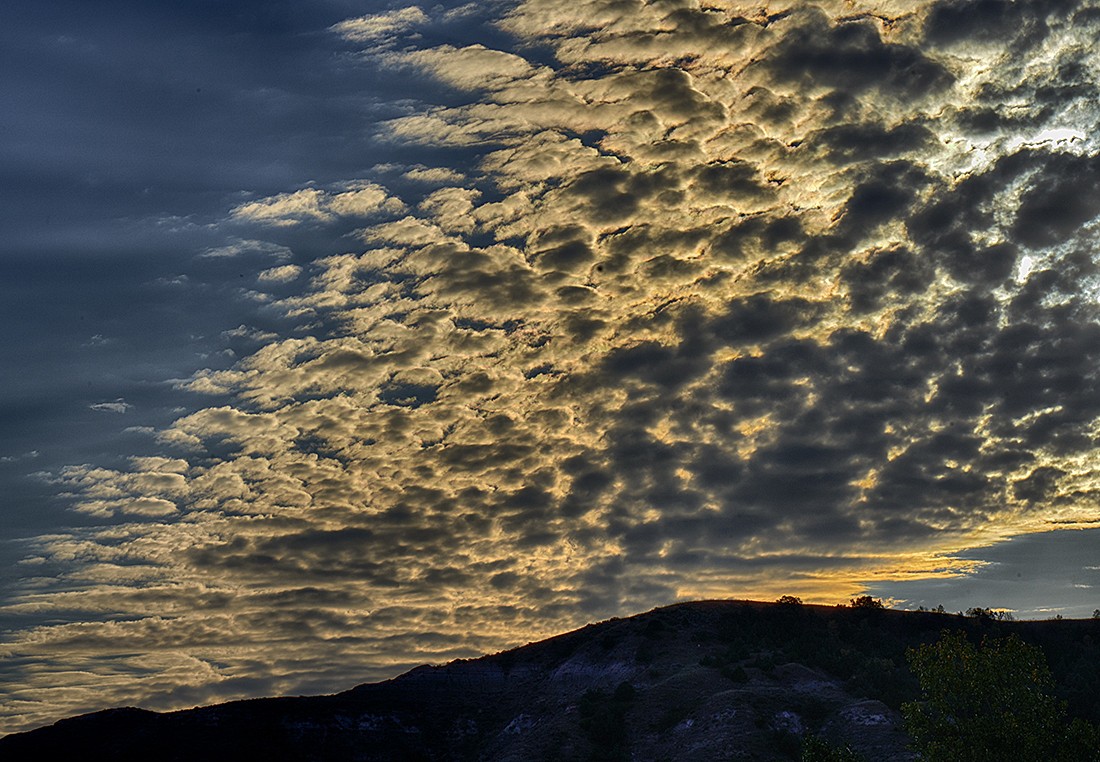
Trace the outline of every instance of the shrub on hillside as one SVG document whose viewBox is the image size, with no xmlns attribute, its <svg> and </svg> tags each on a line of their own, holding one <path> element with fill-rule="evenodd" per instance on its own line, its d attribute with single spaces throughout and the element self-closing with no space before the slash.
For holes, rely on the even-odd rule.
<svg viewBox="0 0 1100 762">
<path fill-rule="evenodd" d="M 836 746 L 817 736 L 807 736 L 803 739 L 799 761 L 804 762 L 865 762 L 865 758 L 845 746 Z"/>
<path fill-rule="evenodd" d="M 850 600 L 850 604 L 852 608 L 863 609 L 885 609 L 884 604 L 880 601 L 868 595 L 863 595 Z"/>
</svg>

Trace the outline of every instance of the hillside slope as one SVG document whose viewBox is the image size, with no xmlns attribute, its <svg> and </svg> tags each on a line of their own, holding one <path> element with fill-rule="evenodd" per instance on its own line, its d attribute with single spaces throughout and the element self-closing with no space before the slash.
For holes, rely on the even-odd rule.
<svg viewBox="0 0 1100 762">
<path fill-rule="evenodd" d="M 1074 713 L 1095 719 L 1099 709 L 1091 690 L 1099 663 L 1100 621 L 1000 622 L 944 614 L 719 601 L 677 604 L 626 619 L 615 619 L 499 654 L 413 670 L 397 678 L 329 696 L 249 700 L 169 713 L 116 709 L 64 720 L 48 727 L 0 738 L 0 759 L 165 760 L 630 760 L 779 760 L 796 758 L 801 739 L 807 732 L 849 745 L 871 760 L 912 760 L 897 709 L 918 691 L 903 658 L 906 647 L 935 640 L 945 628 L 998 635 L 1013 632 L 1044 647 Z"/>
</svg>

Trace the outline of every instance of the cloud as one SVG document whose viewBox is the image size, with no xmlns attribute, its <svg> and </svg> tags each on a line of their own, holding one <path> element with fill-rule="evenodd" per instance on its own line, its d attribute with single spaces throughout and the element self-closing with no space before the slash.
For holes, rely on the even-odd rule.
<svg viewBox="0 0 1100 762">
<path fill-rule="evenodd" d="M 134 499 L 122 500 L 83 500 L 74 504 L 75 510 L 98 518 L 108 518 L 120 514 L 150 517 L 163 517 L 176 513 L 178 507 L 170 501 L 153 497 L 139 497 Z"/>
<path fill-rule="evenodd" d="M 409 51 L 394 55 L 393 61 L 414 66 L 433 72 L 446 83 L 464 90 L 486 89 L 499 91 L 514 83 L 522 83 L 535 75 L 536 69 L 523 57 L 503 51 L 491 49 L 479 44 L 460 48 L 447 45 L 429 49 Z"/>
<path fill-rule="evenodd" d="M 35 450 L 31 450 L 18 455 L 4 456 L 0 456 L 0 462 L 7 463 L 16 462 L 40 457 L 41 453 Z"/>
<path fill-rule="evenodd" d="M 805 88 L 841 88 L 850 96 L 858 98 L 872 90 L 882 97 L 907 101 L 945 90 L 953 83 L 955 76 L 941 63 L 927 56 L 919 48 L 884 40 L 879 19 L 853 17 L 838 24 L 821 10 L 810 6 L 779 21 L 781 38 L 758 65 L 767 69 L 771 79 L 782 85 L 795 85 Z"/>
<path fill-rule="evenodd" d="M 237 327 L 223 332 L 223 337 L 230 339 L 243 339 L 260 342 L 268 342 L 279 337 L 276 333 L 267 332 L 242 324 Z"/>
<path fill-rule="evenodd" d="M 465 178 L 462 174 L 452 168 L 442 167 L 426 167 L 421 166 L 411 168 L 405 172 L 405 177 L 418 182 L 431 183 L 449 183 L 460 182 Z"/>
<path fill-rule="evenodd" d="M 270 268 L 260 272 L 257 277 L 260 282 L 267 283 L 287 283 L 297 279 L 302 274 L 302 268 L 295 265 L 284 265 L 273 268 Z"/>
<path fill-rule="evenodd" d="M 245 240 L 237 239 L 226 244 L 208 249 L 199 256 L 207 258 L 238 257 L 244 254 L 252 254 L 256 253 L 270 256 L 275 259 L 286 259 L 292 257 L 292 251 L 286 247 L 275 243 L 250 239 Z"/>
<path fill-rule="evenodd" d="M 416 5 L 381 13 L 346 19 L 330 27 L 331 31 L 352 42 L 371 42 L 400 33 L 428 21 L 426 14 Z"/>
<path fill-rule="evenodd" d="M 242 204 L 231 210 L 231 218 L 237 221 L 258 223 L 278 227 L 287 227 L 309 222 L 316 223 L 332 222 L 341 217 L 366 217 L 378 212 L 398 213 L 404 208 L 404 204 L 399 200 L 388 195 L 384 189 L 374 184 L 356 181 L 347 184 L 345 190 L 327 191 L 316 188 L 307 188 Z"/>
<path fill-rule="evenodd" d="M 122 414 L 133 408 L 131 404 L 126 402 L 121 398 L 114 401 L 97 403 L 89 405 L 89 409 L 106 412 L 112 412 Z"/>
</svg>

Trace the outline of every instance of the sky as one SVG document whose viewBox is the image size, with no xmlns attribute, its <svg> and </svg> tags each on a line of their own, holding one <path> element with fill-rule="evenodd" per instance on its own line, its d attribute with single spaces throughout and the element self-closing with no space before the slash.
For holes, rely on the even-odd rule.
<svg viewBox="0 0 1100 762">
<path fill-rule="evenodd" d="M 949 1 L 516 0 L 425 5 L 351 0 L 188 0 L 176 3 L 56 0 L 5 7 L 0 32 L 0 310 L 6 355 L 0 377 L 0 733 L 116 705 L 172 709 L 245 697 L 333 692 L 429 663 L 505 649 L 602 619 L 696 598 L 773 599 L 785 593 L 828 604 L 869 593 L 897 607 L 1000 608 L 1023 618 L 1090 615 L 1100 604 L 1100 391 L 1098 66 L 1099 4 L 1089 0 Z"/>
</svg>

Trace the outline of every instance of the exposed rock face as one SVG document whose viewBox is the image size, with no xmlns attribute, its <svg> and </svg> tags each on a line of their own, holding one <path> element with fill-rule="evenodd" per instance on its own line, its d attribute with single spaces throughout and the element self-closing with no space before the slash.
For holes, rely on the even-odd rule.
<svg viewBox="0 0 1100 762">
<path fill-rule="evenodd" d="M 10 762 L 51 759 L 112 760 L 515 760 L 776 760 L 797 758 L 801 738 L 810 733 L 850 746 L 871 761 L 912 760 L 896 706 L 916 693 L 916 685 L 903 663 L 905 646 L 937 639 L 941 627 L 970 624 L 955 616 L 733 602 L 699 602 L 668 607 L 627 619 L 613 620 L 507 652 L 438 667 L 421 667 L 385 683 L 364 685 L 334 696 L 253 700 L 163 714 L 134 709 L 118 709 L 65 720 L 45 728 L 0 739 L 0 759 Z"/>
</svg>

